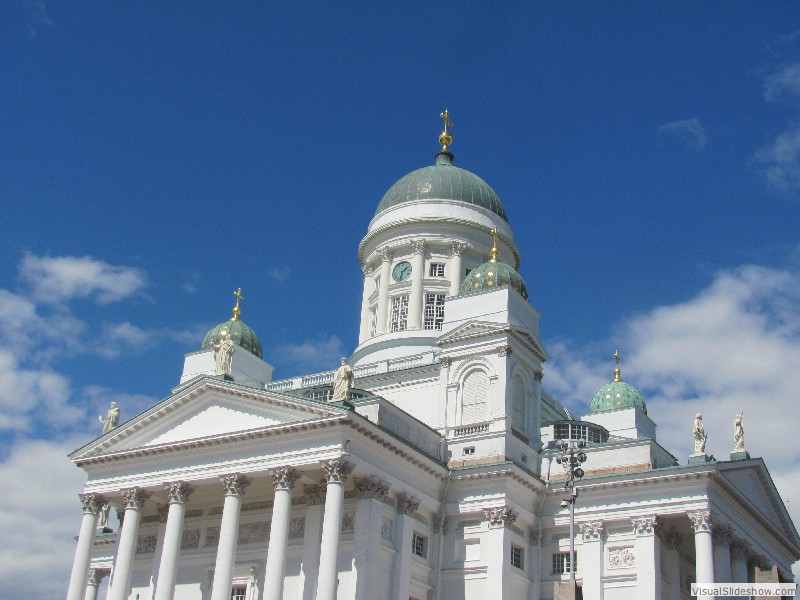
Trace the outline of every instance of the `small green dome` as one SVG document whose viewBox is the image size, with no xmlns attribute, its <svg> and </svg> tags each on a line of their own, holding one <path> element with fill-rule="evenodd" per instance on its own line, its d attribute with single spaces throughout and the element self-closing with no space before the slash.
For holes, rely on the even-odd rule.
<svg viewBox="0 0 800 600">
<path fill-rule="evenodd" d="M 227 332 L 236 344 L 259 358 L 262 358 L 262 349 L 261 344 L 253 330 L 242 321 L 238 319 L 230 319 L 219 324 L 214 327 L 207 333 L 202 342 L 201 349 L 212 349 L 214 345 L 219 343 L 223 332 Z"/>
<path fill-rule="evenodd" d="M 499 287 L 508 286 L 513 288 L 527 301 L 528 293 L 524 281 L 514 268 L 506 263 L 489 261 L 472 270 L 462 283 L 458 295 L 465 295 L 485 290 L 490 290 Z"/>
<path fill-rule="evenodd" d="M 390 208 L 406 202 L 433 200 L 453 200 L 470 204 L 487 209 L 507 221 L 506 212 L 499 198 L 492 188 L 481 178 L 470 172 L 452 165 L 453 155 L 448 152 L 442 152 L 437 155 L 435 165 L 418 169 L 404 176 L 393 185 L 382 198 L 376 210 L 376 215 Z"/>
<path fill-rule="evenodd" d="M 645 414 L 647 414 L 646 404 L 644 398 L 634 387 L 620 379 L 615 379 L 601 388 L 594 396 L 590 405 L 590 413 L 593 414 L 600 412 L 610 411 L 633 407 L 639 409 Z"/>
</svg>

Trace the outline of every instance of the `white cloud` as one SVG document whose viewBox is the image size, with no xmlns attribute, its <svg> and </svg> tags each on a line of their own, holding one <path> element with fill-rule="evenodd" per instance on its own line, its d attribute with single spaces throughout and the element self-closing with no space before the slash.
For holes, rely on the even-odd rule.
<svg viewBox="0 0 800 600">
<path fill-rule="evenodd" d="M 81 507 L 77 494 L 86 479 L 86 474 L 65 458 L 80 443 L 73 439 L 66 442 L 54 442 L 42 440 L 25 440 L 18 443 L 4 455 L 0 467 L 0 529 L 3 533 L 3 542 L 0 546 L 0 598 L 56 598 L 64 596 L 75 550 L 74 536 L 78 534 L 81 518 Z"/>
<path fill-rule="evenodd" d="M 784 499 L 800 491 L 800 446 L 789 441 L 796 438 L 796 395 L 800 383 L 800 268 L 774 269 L 751 265 L 718 273 L 708 288 L 684 303 L 660 307 L 626 320 L 616 328 L 614 339 L 602 344 L 603 353 L 558 340 L 547 347 L 554 360 L 546 365 L 544 386 L 576 413 L 585 414 L 593 393 L 612 378 L 613 364 L 611 354 L 618 346 L 623 357 L 623 378 L 646 396 L 648 413 L 658 425 L 658 440 L 684 464 L 693 449 L 691 428 L 694 412 L 702 412 L 709 437 L 707 451 L 726 461 L 733 445 L 732 424 L 735 414 L 744 409 L 745 444 L 752 456 L 763 456 Z M 796 523 L 800 523 L 800 499 L 794 498 L 790 509 Z"/>
<path fill-rule="evenodd" d="M 795 196 L 800 190 L 800 127 L 795 127 L 782 133 L 770 144 L 760 149 L 755 156 L 755 161 L 760 164 L 762 173 L 766 180 L 768 188 L 784 195 Z"/>
<path fill-rule="evenodd" d="M 764 97 L 767 102 L 781 102 L 794 103 L 800 99 L 800 63 L 786 66 L 781 70 L 768 76 L 765 80 L 765 86 Z"/>
<path fill-rule="evenodd" d="M 698 118 L 692 118 L 690 119 L 675 121 L 661 125 L 656 129 L 659 134 L 677 138 L 692 147 L 700 149 L 704 148 L 709 142 L 708 136 L 702 124 Z"/>
<path fill-rule="evenodd" d="M 34 299 L 44 303 L 57 304 L 69 299 L 94 297 L 98 303 L 104 304 L 121 300 L 143 290 L 148 284 L 145 274 L 137 268 L 111 265 L 88 256 L 84 257 L 41 257 L 26 253 L 20 265 L 20 276 L 31 287 Z"/>
<path fill-rule="evenodd" d="M 328 336 L 323 335 L 317 340 L 306 340 L 300 344 L 291 344 L 276 348 L 274 354 L 279 355 L 283 361 L 291 363 L 298 371 L 306 373 L 330 370 L 338 368 L 340 359 L 343 355 L 341 339 L 334 335 Z"/>
<path fill-rule="evenodd" d="M 270 278 L 276 281 L 281 282 L 286 281 L 289 277 L 291 271 L 289 267 L 279 268 L 273 268 L 267 271 L 266 275 Z"/>
</svg>

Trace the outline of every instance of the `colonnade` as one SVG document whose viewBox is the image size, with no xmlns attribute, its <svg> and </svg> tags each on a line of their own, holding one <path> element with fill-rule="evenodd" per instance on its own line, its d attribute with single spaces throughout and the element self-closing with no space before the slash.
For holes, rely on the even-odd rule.
<svg viewBox="0 0 800 600">
<path fill-rule="evenodd" d="M 322 462 L 326 483 L 317 568 L 305 572 L 306 588 L 318 590 L 316 595 L 303 593 L 306 600 L 335 600 L 338 574 L 338 557 L 344 502 L 344 485 L 353 468 L 352 463 L 340 458 Z M 275 492 L 267 556 L 264 598 L 281 600 L 289 536 L 292 491 L 301 474 L 291 467 L 282 467 L 271 471 Z M 225 494 L 210 600 L 229 600 L 236 558 L 237 538 L 242 498 L 251 479 L 240 474 L 234 473 L 220 477 Z M 169 501 L 158 567 L 155 573 L 155 600 L 171 600 L 174 594 L 186 505 L 194 488 L 185 482 L 179 481 L 165 485 Z M 108 571 L 89 569 L 99 513 L 106 499 L 96 494 L 80 494 L 83 514 L 66 600 L 96 600 L 98 585 Z M 108 600 L 125 600 L 129 594 L 142 508 L 150 494 L 141 488 L 133 487 L 121 491 L 125 510 L 119 534 L 118 547 L 108 594 Z M 313 490 L 321 501 L 321 490 L 316 486 L 304 486 Z M 315 572 L 317 581 L 308 581 L 308 576 Z"/>
</svg>

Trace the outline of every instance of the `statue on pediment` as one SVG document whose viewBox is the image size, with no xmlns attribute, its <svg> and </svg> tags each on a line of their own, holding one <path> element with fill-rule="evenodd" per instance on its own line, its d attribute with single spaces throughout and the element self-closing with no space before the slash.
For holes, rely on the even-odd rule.
<svg viewBox="0 0 800 600">
<path fill-rule="evenodd" d="M 702 413 L 697 413 L 693 424 L 694 446 L 694 451 L 696 455 L 700 455 L 705 454 L 705 448 L 707 439 L 707 435 L 705 432 L 702 417 Z"/>
<path fill-rule="evenodd" d="M 118 407 L 116 402 L 112 402 L 105 418 L 98 416 L 99 422 L 103 425 L 102 432 L 103 435 L 107 433 L 116 427 L 118 423 L 120 415 L 120 410 Z"/>
<path fill-rule="evenodd" d="M 341 357 L 341 365 L 337 370 L 334 376 L 333 383 L 333 395 L 330 402 L 337 402 L 349 400 L 350 391 L 353 387 L 354 375 L 352 368 L 347 363 L 346 358 Z"/>
<path fill-rule="evenodd" d="M 742 421 L 743 421 L 743 412 L 736 415 L 733 424 L 733 429 L 734 445 L 733 452 L 740 452 L 745 450 L 744 445 L 744 433 Z"/>
<path fill-rule="evenodd" d="M 215 362 L 216 364 L 215 375 L 231 375 L 231 365 L 233 353 L 235 352 L 235 343 L 227 332 L 223 331 L 220 337 L 219 343 L 213 344 Z"/>
</svg>

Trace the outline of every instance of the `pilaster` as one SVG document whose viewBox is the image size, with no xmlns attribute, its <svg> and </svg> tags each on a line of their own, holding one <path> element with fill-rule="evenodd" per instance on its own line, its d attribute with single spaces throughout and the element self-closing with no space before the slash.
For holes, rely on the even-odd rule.
<svg viewBox="0 0 800 600">
<path fill-rule="evenodd" d="M 664 596 L 666 600 L 681 600 L 680 559 L 679 549 L 683 541 L 680 533 L 676 530 L 672 529 L 664 535 L 664 551 L 662 559 L 664 563 L 665 570 L 669 587 Z"/>
<path fill-rule="evenodd" d="M 510 597 L 511 591 L 510 579 L 511 575 L 511 567 L 510 554 L 511 536 L 509 528 L 517 519 L 517 513 L 507 506 L 484 509 L 484 516 L 488 524 L 489 531 L 486 535 L 487 543 L 487 548 L 491 549 L 486 557 L 487 573 L 487 589 L 491 591 L 492 596 L 499 598 L 505 598 Z"/>
<path fill-rule="evenodd" d="M 656 534 L 657 520 L 655 514 L 631 519 L 636 537 L 634 548 L 636 559 L 636 564 L 638 597 L 656 600 L 661 600 L 661 553 L 660 540 Z"/>
<path fill-rule="evenodd" d="M 397 508 L 397 517 L 395 521 L 395 546 L 398 552 L 395 556 L 394 575 L 391 598 L 395 600 L 408 600 L 410 593 L 412 548 L 414 521 L 412 516 L 418 509 L 420 500 L 408 494 L 403 493 L 398 496 L 396 504 Z"/>
<path fill-rule="evenodd" d="M 355 572 L 354 578 L 356 583 L 355 600 L 371 600 L 379 595 L 381 577 L 380 566 L 380 553 L 384 508 L 383 500 L 387 497 L 390 485 L 374 477 L 354 478 L 354 484 L 357 500 L 355 515 L 354 534 L 354 557 L 353 564 Z"/>
<path fill-rule="evenodd" d="M 586 523 L 579 523 L 579 530 L 582 540 L 582 545 L 580 549 L 581 556 L 577 562 L 579 566 L 579 574 L 583 581 L 584 597 L 602 600 L 604 595 L 604 587 L 602 582 L 604 553 L 603 534 L 604 530 L 602 520 Z"/>
</svg>

